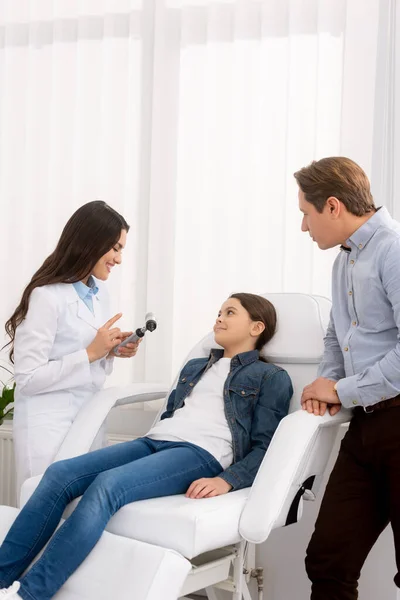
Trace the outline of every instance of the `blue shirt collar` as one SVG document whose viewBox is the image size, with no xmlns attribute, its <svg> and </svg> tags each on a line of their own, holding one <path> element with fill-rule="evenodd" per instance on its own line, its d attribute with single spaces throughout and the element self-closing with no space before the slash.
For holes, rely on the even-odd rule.
<svg viewBox="0 0 400 600">
<path fill-rule="evenodd" d="M 99 289 L 95 282 L 94 278 L 90 275 L 87 284 L 85 284 L 81 281 L 75 282 L 73 285 L 76 290 L 79 297 L 83 300 L 87 298 L 90 298 L 98 293 Z"/>
<path fill-rule="evenodd" d="M 378 229 L 383 226 L 392 227 L 393 220 L 385 207 L 380 207 L 373 215 L 350 236 L 346 242 L 346 246 L 354 246 L 361 250 L 363 249 Z"/>
</svg>

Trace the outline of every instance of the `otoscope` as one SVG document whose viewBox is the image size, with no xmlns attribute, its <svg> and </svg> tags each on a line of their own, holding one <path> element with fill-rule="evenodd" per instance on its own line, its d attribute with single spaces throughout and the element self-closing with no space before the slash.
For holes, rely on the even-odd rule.
<svg viewBox="0 0 400 600">
<path fill-rule="evenodd" d="M 148 331 L 153 332 L 157 327 L 157 322 L 153 312 L 148 312 L 145 317 L 145 324 L 142 328 L 137 328 L 135 332 L 126 339 L 114 349 L 114 353 L 118 354 L 121 347 L 125 347 L 129 343 L 136 343 L 140 339 L 144 337 L 147 330 Z"/>
</svg>

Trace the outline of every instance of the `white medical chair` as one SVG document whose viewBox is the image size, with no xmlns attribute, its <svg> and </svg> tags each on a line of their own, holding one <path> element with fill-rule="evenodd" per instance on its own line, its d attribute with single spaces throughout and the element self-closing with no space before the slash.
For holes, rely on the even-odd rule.
<svg viewBox="0 0 400 600">
<path fill-rule="evenodd" d="M 246 566 L 246 553 L 252 545 L 264 542 L 272 530 L 296 522 L 301 515 L 302 501 L 314 498 L 329 458 L 340 424 L 350 419 L 350 413 L 343 409 L 335 416 L 316 417 L 298 409 L 302 388 L 314 379 L 323 351 L 323 337 L 329 318 L 330 302 L 325 298 L 303 294 L 266 294 L 276 307 L 278 315 L 278 333 L 262 352 L 268 359 L 286 369 L 292 379 L 294 390 L 290 414 L 282 420 L 274 436 L 252 487 L 210 499 L 190 500 L 181 495 L 135 502 L 122 508 L 109 522 L 107 530 L 91 554 L 55 597 L 59 600 L 101 600 L 112 597 L 116 600 L 172 600 L 205 588 L 210 600 L 216 600 L 218 589 L 231 591 L 233 600 L 250 600 L 248 582 L 250 573 Z M 75 456 L 88 451 L 94 438 L 113 406 L 153 400 L 166 394 L 165 386 L 158 384 L 133 384 L 124 388 L 111 388 L 101 391 L 81 410 L 61 448 L 56 460 Z M 207 355 L 214 344 L 213 335 L 209 334 L 197 344 L 186 359 Z M 0 541 L 16 512 L 2 507 L 0 511 Z M 24 482 L 21 494 L 21 505 L 25 503 L 36 487 L 40 476 Z M 262 593 L 262 570 L 254 570 L 252 576 L 258 576 L 260 598 Z M 67 507 L 66 516 L 71 513 L 77 501 Z M 110 584 L 115 592 L 111 596 L 106 593 Z"/>
</svg>

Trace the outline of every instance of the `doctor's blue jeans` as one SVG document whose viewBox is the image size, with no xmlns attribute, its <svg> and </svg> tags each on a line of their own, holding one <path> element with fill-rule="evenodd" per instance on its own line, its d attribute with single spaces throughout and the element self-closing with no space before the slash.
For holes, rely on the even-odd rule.
<svg viewBox="0 0 400 600">
<path fill-rule="evenodd" d="M 223 470 L 219 462 L 205 450 L 195 445 L 184 442 L 155 441 L 148 438 L 141 438 L 133 441 L 115 445 L 74 458 L 54 463 L 49 467 L 34 493 L 19 514 L 0 548 L 0 589 L 11 585 L 14 580 L 21 581 L 20 596 L 25 600 L 47 600 L 51 598 L 88 555 L 96 544 L 110 519 L 121 507 L 134 501 L 177 494 L 184 494 L 194 480 L 204 477 L 215 477 Z M 81 496 L 81 500 L 71 515 L 54 534 L 66 507 L 73 499 Z M 50 539 L 49 544 L 41 557 L 23 577 L 22 574 Z"/>
</svg>

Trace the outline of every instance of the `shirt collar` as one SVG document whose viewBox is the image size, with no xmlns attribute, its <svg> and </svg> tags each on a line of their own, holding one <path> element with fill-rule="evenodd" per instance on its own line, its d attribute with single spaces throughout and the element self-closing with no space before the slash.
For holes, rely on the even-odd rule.
<svg viewBox="0 0 400 600">
<path fill-rule="evenodd" d="M 378 229 L 383 226 L 391 226 L 393 220 L 385 207 L 380 207 L 373 215 L 350 236 L 346 241 L 346 245 L 352 247 L 356 246 L 360 250 L 364 248 Z M 342 245 L 342 249 L 347 250 Z"/>
<path fill-rule="evenodd" d="M 90 275 L 86 285 L 81 281 L 75 282 L 73 285 L 77 292 L 79 297 L 83 300 L 89 298 L 90 298 L 98 293 L 99 289 L 95 282 L 94 278 Z"/>
</svg>

